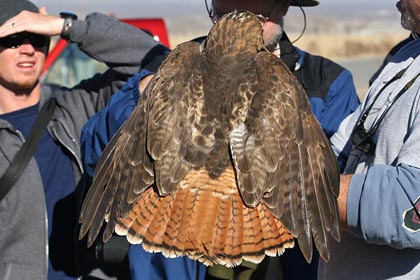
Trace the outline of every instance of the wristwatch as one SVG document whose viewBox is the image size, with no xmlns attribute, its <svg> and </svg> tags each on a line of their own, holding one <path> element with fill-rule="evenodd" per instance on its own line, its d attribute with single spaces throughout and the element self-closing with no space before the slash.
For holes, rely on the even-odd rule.
<svg viewBox="0 0 420 280">
<path fill-rule="evenodd" d="M 71 40 L 70 39 L 70 30 L 73 24 L 73 20 L 77 20 L 77 15 L 72 13 L 64 12 L 60 12 L 60 17 L 64 19 L 64 22 L 62 30 L 60 35 L 62 39 L 64 39 L 67 41 Z"/>
</svg>

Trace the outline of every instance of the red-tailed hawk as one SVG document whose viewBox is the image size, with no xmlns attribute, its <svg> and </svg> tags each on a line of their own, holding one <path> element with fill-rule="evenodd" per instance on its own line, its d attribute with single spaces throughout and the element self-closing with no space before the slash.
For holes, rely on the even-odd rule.
<svg viewBox="0 0 420 280">
<path fill-rule="evenodd" d="M 306 259 L 310 260 L 312 256 L 313 240 L 323 259 L 329 260 L 328 240 L 331 236 L 339 240 L 337 204 L 336 199 L 339 189 L 339 171 L 328 141 L 312 112 L 304 90 L 282 61 L 265 49 L 262 39 L 262 21 L 250 12 L 235 12 L 226 15 L 212 27 L 205 43 L 189 42 L 181 44 L 172 51 L 159 69 L 131 115 L 107 146 L 97 166 L 93 183 L 84 202 L 80 219 L 81 224 L 80 239 L 88 232 L 88 245 L 93 244 L 105 220 L 107 224 L 102 238 L 107 241 L 114 231 L 120 235 L 126 235 L 129 243 L 141 243 L 148 252 L 161 252 L 168 257 L 187 255 L 208 265 L 219 264 L 234 266 L 245 260 L 258 263 L 267 255 L 274 256 L 293 246 L 295 236 Z"/>
</svg>

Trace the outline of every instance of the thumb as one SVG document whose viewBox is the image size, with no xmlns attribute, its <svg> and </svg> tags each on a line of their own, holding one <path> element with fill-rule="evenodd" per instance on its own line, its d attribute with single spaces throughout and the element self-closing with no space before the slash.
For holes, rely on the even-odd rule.
<svg viewBox="0 0 420 280">
<path fill-rule="evenodd" d="M 48 15 L 47 10 L 45 6 L 41 6 L 39 9 L 39 13 L 45 15 L 47 15 L 47 13 Z"/>
</svg>

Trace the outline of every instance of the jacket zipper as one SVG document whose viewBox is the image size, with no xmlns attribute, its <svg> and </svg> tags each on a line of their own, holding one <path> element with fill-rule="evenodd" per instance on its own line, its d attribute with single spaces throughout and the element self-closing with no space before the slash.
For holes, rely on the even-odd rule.
<svg viewBox="0 0 420 280">
<path fill-rule="evenodd" d="M 55 128 L 53 127 L 52 126 L 52 131 L 57 140 L 61 143 L 60 144 L 64 146 L 68 152 L 70 152 L 73 157 L 76 161 L 78 167 L 82 175 L 83 173 L 84 175 L 84 170 L 82 164 L 80 160 L 77 156 L 75 152 L 67 145 L 66 144 L 58 135 Z M 73 142 L 77 141 L 73 138 L 71 138 Z"/>
</svg>

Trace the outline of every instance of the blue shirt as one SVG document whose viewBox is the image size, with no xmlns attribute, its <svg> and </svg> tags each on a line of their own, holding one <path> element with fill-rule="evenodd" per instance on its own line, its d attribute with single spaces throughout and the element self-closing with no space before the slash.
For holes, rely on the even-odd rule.
<svg viewBox="0 0 420 280">
<path fill-rule="evenodd" d="M 74 275 L 75 271 L 74 258 L 74 226 L 76 223 L 76 202 L 72 194 L 74 190 L 74 180 L 71 161 L 61 146 L 60 147 L 46 131 L 39 144 L 35 153 L 35 159 L 38 165 L 43 183 L 46 200 L 46 204 L 48 223 L 49 247 L 49 256 L 48 279 L 76 279 L 68 275 Z M 22 135 L 26 139 L 38 114 L 39 108 L 39 104 L 9 113 L 1 115 L 1 118 L 6 120 L 12 124 Z"/>
</svg>

